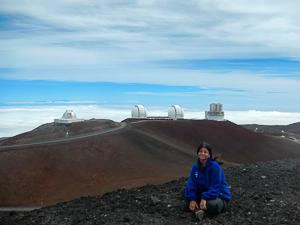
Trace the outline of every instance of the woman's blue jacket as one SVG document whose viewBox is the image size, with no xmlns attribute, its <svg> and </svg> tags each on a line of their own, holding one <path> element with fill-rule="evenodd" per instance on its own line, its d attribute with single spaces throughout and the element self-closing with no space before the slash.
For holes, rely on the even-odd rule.
<svg viewBox="0 0 300 225">
<path fill-rule="evenodd" d="M 231 194 L 227 183 L 225 177 L 224 172 L 220 165 L 214 160 L 209 159 L 206 163 L 205 167 L 202 167 L 200 163 L 198 162 L 193 165 L 190 175 L 185 188 L 185 199 L 188 201 L 193 201 L 191 200 L 199 201 L 202 199 L 206 200 L 210 200 L 220 198 L 226 201 L 231 201 Z"/>
</svg>

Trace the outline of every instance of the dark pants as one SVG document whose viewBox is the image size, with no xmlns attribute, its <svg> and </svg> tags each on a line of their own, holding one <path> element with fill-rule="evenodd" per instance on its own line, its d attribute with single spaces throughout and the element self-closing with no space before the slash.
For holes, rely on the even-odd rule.
<svg viewBox="0 0 300 225">
<path fill-rule="evenodd" d="M 226 211 L 226 210 L 228 206 L 228 202 L 219 198 L 212 200 L 207 200 L 206 205 L 208 215 L 209 214 L 219 214 Z M 200 200 L 196 202 L 199 206 L 201 200 Z M 187 208 L 189 208 L 189 203 L 191 202 L 186 202 L 187 204 Z"/>
<path fill-rule="evenodd" d="M 207 200 L 206 204 L 207 210 L 208 213 L 211 214 L 218 214 L 226 211 L 228 205 L 228 201 L 227 203 L 226 201 L 219 198 L 218 198 L 214 200 Z"/>
</svg>

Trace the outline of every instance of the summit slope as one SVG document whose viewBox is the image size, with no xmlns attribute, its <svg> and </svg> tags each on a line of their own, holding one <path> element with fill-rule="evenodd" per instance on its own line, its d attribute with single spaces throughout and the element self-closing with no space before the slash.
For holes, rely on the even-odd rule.
<svg viewBox="0 0 300 225">
<path fill-rule="evenodd" d="M 218 155 L 225 162 L 224 167 L 245 163 L 290 158 L 300 158 L 299 144 L 284 138 L 273 137 L 263 134 L 255 133 L 228 121 L 221 122 L 202 120 L 178 120 L 176 121 L 125 121 L 126 125 L 120 129 L 72 140 L 67 142 L 58 142 L 5 149 L 3 145 L 0 150 L 0 173 L 1 177 L 0 184 L 0 202 L 2 206 L 43 206 L 69 200 L 83 196 L 92 196 L 101 194 L 121 188 L 127 188 L 150 184 L 158 184 L 188 175 L 191 166 L 196 159 L 195 150 L 199 143 L 204 140 L 208 141 L 214 148 L 214 156 Z M 81 124 L 80 130 L 85 126 L 86 121 Z M 38 139 L 39 133 L 34 132 L 28 135 L 35 134 Z M 16 141 L 21 141 L 14 137 Z"/>
</svg>

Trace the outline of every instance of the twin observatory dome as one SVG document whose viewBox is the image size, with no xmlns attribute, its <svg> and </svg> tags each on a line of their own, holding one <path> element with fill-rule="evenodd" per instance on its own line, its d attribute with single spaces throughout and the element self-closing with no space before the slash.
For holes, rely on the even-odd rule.
<svg viewBox="0 0 300 225">
<path fill-rule="evenodd" d="M 132 118 L 147 119 L 172 119 L 174 120 L 179 119 L 183 119 L 184 117 L 184 113 L 182 108 L 178 105 L 172 105 L 168 111 L 168 115 L 167 117 L 161 116 L 148 116 L 145 107 L 142 105 L 135 105 L 132 109 L 131 113 L 132 117 Z"/>
<path fill-rule="evenodd" d="M 183 119 L 184 117 L 184 113 L 182 108 L 178 105 L 173 105 L 169 108 L 167 117 L 159 116 L 149 116 L 147 115 L 147 111 L 143 105 L 135 105 L 132 109 L 131 113 L 132 117 L 132 118 L 143 119 L 171 119 L 169 120 Z M 209 111 L 205 111 L 205 119 L 212 120 L 220 121 L 224 121 L 224 113 L 222 104 L 218 103 L 214 103 L 210 104 L 210 109 Z"/>
</svg>

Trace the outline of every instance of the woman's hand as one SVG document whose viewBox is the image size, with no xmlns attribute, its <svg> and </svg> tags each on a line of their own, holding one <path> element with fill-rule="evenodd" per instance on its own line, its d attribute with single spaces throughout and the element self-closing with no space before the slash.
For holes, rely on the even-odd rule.
<svg viewBox="0 0 300 225">
<path fill-rule="evenodd" d="M 200 209 L 205 210 L 207 209 L 206 204 L 206 200 L 202 199 L 201 200 L 200 205 Z"/>
<path fill-rule="evenodd" d="M 196 211 L 194 210 L 199 209 L 199 207 L 197 203 L 195 202 L 197 201 L 191 201 L 189 205 L 189 209 L 192 211 Z"/>
</svg>

